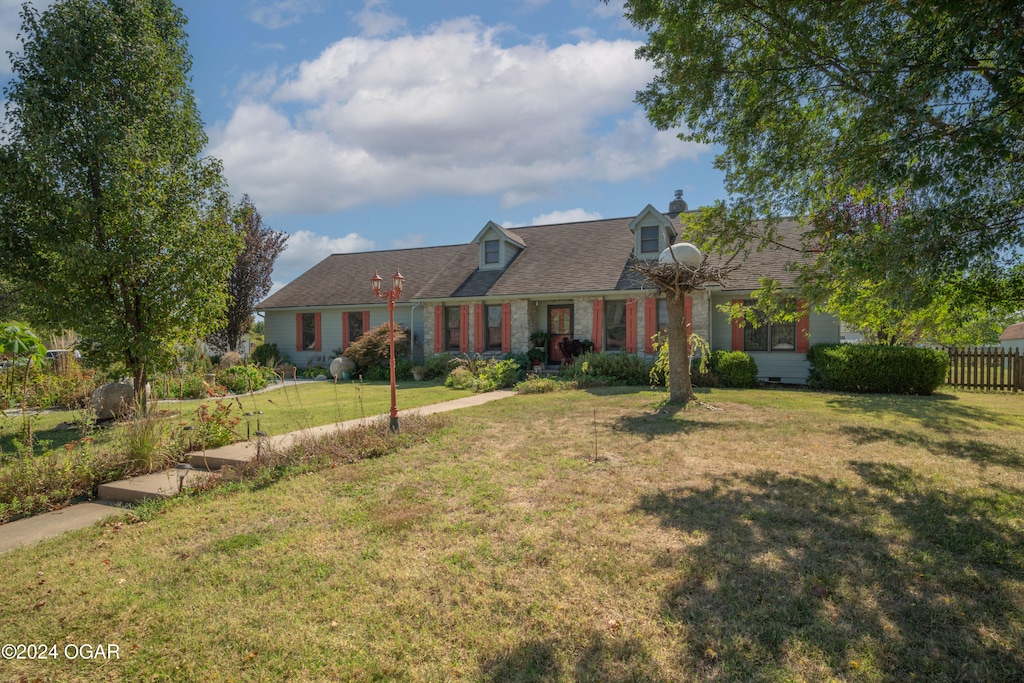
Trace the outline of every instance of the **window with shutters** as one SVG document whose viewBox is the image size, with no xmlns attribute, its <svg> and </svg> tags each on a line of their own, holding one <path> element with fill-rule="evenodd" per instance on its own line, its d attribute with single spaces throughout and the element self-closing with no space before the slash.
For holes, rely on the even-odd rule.
<svg viewBox="0 0 1024 683">
<path fill-rule="evenodd" d="M 444 311 L 445 321 L 444 351 L 460 352 L 461 348 L 460 344 L 461 332 L 460 326 L 461 322 L 460 313 L 460 308 L 456 306 L 454 307 L 445 307 Z"/>
<path fill-rule="evenodd" d="M 485 307 L 486 329 L 486 337 L 485 344 L 487 350 L 496 350 L 500 351 L 502 348 L 502 307 L 499 305 L 489 305 Z"/>
<path fill-rule="evenodd" d="M 605 334 L 605 347 L 607 351 L 621 350 L 625 348 L 627 335 L 626 314 L 626 301 L 605 301 L 604 308 Z"/>
<path fill-rule="evenodd" d="M 748 322 L 743 326 L 743 350 L 747 352 L 796 351 L 796 322 L 782 323 L 772 322 L 758 312 L 758 323 L 756 327 Z M 757 303 L 753 301 L 743 301 L 744 307 L 753 307 Z"/>
<path fill-rule="evenodd" d="M 363 335 L 365 331 L 363 328 L 363 312 L 346 312 L 345 315 L 348 316 L 347 322 L 348 332 L 348 343 L 350 344 L 360 339 Z"/>
<path fill-rule="evenodd" d="M 302 336 L 301 343 L 302 350 L 316 350 L 316 318 L 314 313 L 306 313 L 302 314 L 301 325 Z"/>
</svg>

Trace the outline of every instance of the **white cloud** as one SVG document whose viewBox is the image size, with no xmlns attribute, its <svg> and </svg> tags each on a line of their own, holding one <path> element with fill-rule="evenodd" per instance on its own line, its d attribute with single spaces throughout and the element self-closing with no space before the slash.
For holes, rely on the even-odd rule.
<svg viewBox="0 0 1024 683">
<path fill-rule="evenodd" d="M 271 2 L 255 2 L 249 13 L 250 20 L 269 29 L 278 29 L 301 22 L 302 18 L 305 14 L 322 12 L 325 8 L 323 0 L 275 0 Z"/>
<path fill-rule="evenodd" d="M 350 233 L 342 237 L 333 238 L 306 230 L 301 230 L 289 236 L 285 249 L 276 260 L 274 270 L 274 280 L 286 283 L 308 270 L 328 256 L 337 253 L 349 253 L 374 249 L 374 242 L 356 233 Z"/>
<path fill-rule="evenodd" d="M 22 45 L 17 36 L 21 29 L 22 24 L 20 13 L 22 5 L 25 0 L 0 0 L 0 75 L 7 75 L 11 73 L 11 64 L 7 52 L 21 52 Z M 52 4 L 53 0 L 33 0 L 28 3 L 40 12 L 44 11 Z"/>
<path fill-rule="evenodd" d="M 285 45 L 281 43 L 253 43 L 253 48 L 257 50 L 267 50 L 282 51 L 286 49 Z"/>
<path fill-rule="evenodd" d="M 599 220 L 604 217 L 600 213 L 587 211 L 581 208 L 577 208 L 563 211 L 555 211 L 535 217 L 531 220 L 531 225 L 547 225 L 576 222 Z"/>
<path fill-rule="evenodd" d="M 362 10 L 355 15 L 355 20 L 361 29 L 362 35 L 368 37 L 378 37 L 388 35 L 406 27 L 405 19 L 388 11 L 386 0 L 368 0 Z"/>
<path fill-rule="evenodd" d="M 224 161 L 227 176 L 236 188 L 259 197 L 268 212 L 329 212 L 375 201 L 435 193 L 468 195 L 499 194 L 505 207 L 551 194 L 558 183 L 570 180 L 608 181 L 650 175 L 674 160 L 694 157 L 706 148 L 680 141 L 649 126 L 631 100 L 652 76 L 651 66 L 634 58 L 637 42 L 592 40 L 552 47 L 540 42 L 507 47 L 500 44 L 498 31 L 470 17 L 441 23 L 420 35 L 403 35 L 391 39 L 354 37 L 335 42 L 314 59 L 277 75 L 268 73 L 250 78 L 247 96 L 228 122 L 210 131 L 210 153 Z"/>
</svg>

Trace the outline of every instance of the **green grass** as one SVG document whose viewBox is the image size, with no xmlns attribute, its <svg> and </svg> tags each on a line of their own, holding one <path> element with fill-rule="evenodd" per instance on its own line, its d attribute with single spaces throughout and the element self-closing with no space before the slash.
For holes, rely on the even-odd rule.
<svg viewBox="0 0 1024 683">
<path fill-rule="evenodd" d="M 964 393 L 925 397 L 877 397 L 776 390 L 716 390 L 699 394 L 717 409 L 663 407 L 661 393 L 623 389 L 597 389 L 515 397 L 453 414 L 451 426 L 388 456 L 230 487 L 152 507 L 122 519 L 0 556 L 7 598 L 0 606 L 0 642 L 118 643 L 123 657 L 111 662 L 6 662 L 5 674 L 57 680 L 252 680 L 694 681 L 705 680 L 822 681 L 1016 681 L 1024 667 L 1024 406 L 1020 396 Z"/>
<path fill-rule="evenodd" d="M 195 415 L 203 405 L 212 413 L 219 402 L 228 408 L 225 421 L 234 423 L 219 430 L 224 441 L 254 438 L 259 429 L 275 435 L 336 422 L 385 413 L 390 407 L 390 386 L 385 383 L 311 383 L 288 383 L 285 387 L 265 393 L 229 398 L 175 402 L 157 402 L 152 405 L 152 418 L 100 429 L 82 429 L 74 425 L 83 421 L 87 414 L 79 411 L 52 411 L 26 417 L 0 417 L 0 522 L 20 514 L 41 512 L 60 507 L 77 497 L 90 495 L 98 484 L 136 473 L 161 469 L 179 460 L 183 453 L 201 442 L 201 435 L 215 430 L 199 427 Z M 467 396 L 469 392 L 449 389 L 437 384 L 409 382 L 399 385 L 397 401 L 401 410 Z M 32 428 L 33 455 L 27 455 L 27 426 Z M 197 429 L 185 431 L 190 424 Z"/>
</svg>

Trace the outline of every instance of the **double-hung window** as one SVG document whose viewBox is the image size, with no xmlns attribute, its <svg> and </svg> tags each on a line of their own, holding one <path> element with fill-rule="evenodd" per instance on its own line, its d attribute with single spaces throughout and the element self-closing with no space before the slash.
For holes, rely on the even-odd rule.
<svg viewBox="0 0 1024 683">
<path fill-rule="evenodd" d="M 489 305 L 485 307 L 486 329 L 485 349 L 489 350 L 496 350 L 500 351 L 502 348 L 502 306 Z"/>
<path fill-rule="evenodd" d="M 659 251 L 659 242 L 658 227 L 641 227 L 640 250 L 642 254 L 657 254 Z"/>
<path fill-rule="evenodd" d="M 458 352 L 461 350 L 461 331 L 460 327 L 461 321 L 459 306 L 453 307 L 445 307 L 444 311 L 445 317 L 445 339 L 444 350 Z"/>
<path fill-rule="evenodd" d="M 604 302 L 605 340 L 605 347 L 607 351 L 621 350 L 626 347 L 626 302 L 610 300 Z"/>
<path fill-rule="evenodd" d="M 350 344 L 360 339 L 363 335 L 365 331 L 363 328 L 363 312 L 346 312 L 347 320 L 348 337 L 347 342 Z"/>
<path fill-rule="evenodd" d="M 747 352 L 756 351 L 764 352 L 775 351 L 796 351 L 796 322 L 782 323 L 772 322 L 759 314 L 759 318 L 757 327 L 748 322 L 743 326 L 743 350 Z M 743 301 L 744 307 L 750 307 L 756 304 L 752 301 Z"/>
</svg>

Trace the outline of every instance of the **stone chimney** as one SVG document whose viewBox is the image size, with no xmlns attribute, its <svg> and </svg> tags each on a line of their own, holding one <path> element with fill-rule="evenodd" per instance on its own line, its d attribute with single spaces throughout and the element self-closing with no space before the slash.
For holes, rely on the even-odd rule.
<svg viewBox="0 0 1024 683">
<path fill-rule="evenodd" d="M 675 199 L 670 202 L 668 214 L 676 214 L 688 211 L 688 205 L 682 198 L 683 194 L 683 190 L 675 190 Z"/>
</svg>

